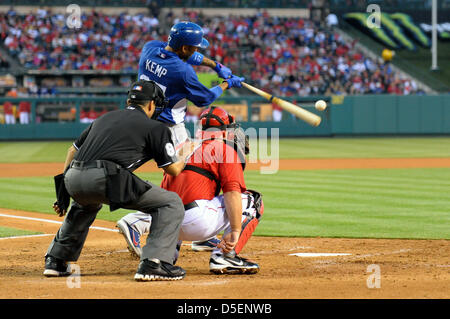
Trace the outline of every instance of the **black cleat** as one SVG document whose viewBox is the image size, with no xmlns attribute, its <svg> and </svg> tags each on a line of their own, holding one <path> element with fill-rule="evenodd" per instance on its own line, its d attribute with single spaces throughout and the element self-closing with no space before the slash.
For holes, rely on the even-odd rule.
<svg viewBox="0 0 450 319">
<path fill-rule="evenodd" d="M 140 262 L 137 272 L 133 278 L 137 281 L 169 281 L 180 280 L 184 278 L 187 272 L 181 267 L 175 266 L 163 261 L 156 262 L 148 259 L 146 259 Z"/>
<path fill-rule="evenodd" d="M 71 275 L 70 266 L 64 261 L 60 259 L 56 258 L 52 256 L 46 256 L 45 261 L 45 271 L 44 269 L 43 275 L 47 277 L 58 277 L 67 276 Z"/>
</svg>

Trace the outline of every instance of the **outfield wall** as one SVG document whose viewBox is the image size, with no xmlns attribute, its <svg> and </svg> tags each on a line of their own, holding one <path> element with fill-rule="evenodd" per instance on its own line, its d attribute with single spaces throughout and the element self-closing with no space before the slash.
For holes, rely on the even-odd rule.
<svg viewBox="0 0 450 319">
<path fill-rule="evenodd" d="M 319 127 L 312 127 L 300 120 L 294 118 L 288 113 L 284 112 L 282 122 L 264 121 L 252 121 L 254 113 L 263 105 L 267 105 L 267 101 L 252 96 L 223 98 L 217 101 L 217 105 L 240 103 L 248 115 L 247 121 L 240 122 L 244 129 L 252 127 L 258 132 L 269 136 L 277 130 L 280 137 L 323 136 L 323 137 L 352 135 L 356 136 L 367 135 L 422 135 L 437 134 L 441 135 L 450 134 L 450 95 L 397 96 L 393 95 L 365 95 L 361 96 L 338 96 L 330 98 L 321 97 L 299 97 L 295 99 L 297 104 L 305 106 L 308 110 L 321 116 L 322 122 Z M 31 103 L 32 109 L 31 124 L 0 124 L 0 140 L 40 140 L 75 139 L 88 124 L 78 122 L 80 110 L 84 103 L 110 103 L 120 108 L 125 107 L 125 101 L 121 98 L 44 98 L 40 99 L 28 98 Z M 60 121 L 36 123 L 35 111 L 40 104 L 49 102 L 70 105 L 76 110 L 73 121 Z M 312 105 L 319 98 L 327 99 L 329 107 L 323 112 L 316 111 Z M 23 99 L 12 99 L 0 98 L 0 106 L 7 100 L 16 105 Z M 187 123 L 187 128 L 192 132 L 194 127 L 193 123 Z"/>
</svg>

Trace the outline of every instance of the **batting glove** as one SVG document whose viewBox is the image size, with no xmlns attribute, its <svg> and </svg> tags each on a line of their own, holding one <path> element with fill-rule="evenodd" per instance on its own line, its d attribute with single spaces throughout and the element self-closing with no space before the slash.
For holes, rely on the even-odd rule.
<svg viewBox="0 0 450 319">
<path fill-rule="evenodd" d="M 231 77 L 232 76 L 232 72 L 230 69 L 223 65 L 218 62 L 216 62 L 216 66 L 214 69 L 220 78 L 227 79 Z"/>
<path fill-rule="evenodd" d="M 242 83 L 241 82 L 245 81 L 245 79 L 244 77 L 240 77 L 233 75 L 232 74 L 230 78 L 225 80 L 228 84 L 228 89 L 232 88 L 233 87 L 240 88 L 242 87 Z"/>
<path fill-rule="evenodd" d="M 202 63 L 204 58 L 203 54 L 202 54 L 198 52 L 195 52 L 187 59 L 187 63 L 191 65 L 201 65 Z"/>
</svg>

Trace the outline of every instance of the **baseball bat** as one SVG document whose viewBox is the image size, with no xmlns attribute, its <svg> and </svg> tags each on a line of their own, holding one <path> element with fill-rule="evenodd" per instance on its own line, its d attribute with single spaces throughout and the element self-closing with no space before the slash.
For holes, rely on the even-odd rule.
<svg viewBox="0 0 450 319">
<path fill-rule="evenodd" d="M 298 118 L 304 121 L 312 126 L 317 127 L 321 122 L 321 117 L 298 106 L 294 104 L 272 95 L 255 87 L 244 82 L 242 82 L 242 85 L 251 91 L 272 102 L 278 105 L 285 110 L 293 114 Z"/>
</svg>

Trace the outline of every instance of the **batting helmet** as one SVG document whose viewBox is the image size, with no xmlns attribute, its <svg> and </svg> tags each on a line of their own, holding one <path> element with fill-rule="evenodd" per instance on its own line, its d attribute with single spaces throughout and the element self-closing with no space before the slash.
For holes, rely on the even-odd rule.
<svg viewBox="0 0 450 319">
<path fill-rule="evenodd" d="M 177 50 L 183 45 L 188 45 L 202 48 L 206 48 L 209 46 L 209 42 L 204 38 L 203 39 L 204 33 L 200 26 L 191 22 L 183 21 L 176 24 L 171 28 L 170 33 L 168 39 L 168 45 L 173 49 Z"/>
</svg>

